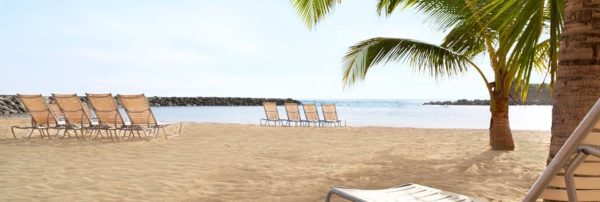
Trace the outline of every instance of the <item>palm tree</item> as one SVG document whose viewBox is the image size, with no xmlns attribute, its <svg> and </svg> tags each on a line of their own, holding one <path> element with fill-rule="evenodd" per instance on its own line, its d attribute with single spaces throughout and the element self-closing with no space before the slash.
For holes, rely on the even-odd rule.
<svg viewBox="0 0 600 202">
<path fill-rule="evenodd" d="M 549 159 L 553 157 L 596 101 L 600 98 L 600 61 L 598 58 L 598 43 L 593 41 L 600 40 L 600 36 L 592 33 L 600 33 L 600 26 L 597 25 L 600 20 L 597 16 L 600 15 L 600 4 L 587 3 L 583 0 L 570 0 L 566 2 L 565 15 L 569 17 L 564 22 L 565 31 L 561 40 L 560 61 L 557 73 L 556 88 L 554 99 L 552 134 Z"/>
<path fill-rule="evenodd" d="M 600 39 L 595 33 L 600 32 L 599 17 L 593 17 L 599 15 L 600 5 L 581 0 L 570 0 L 565 3 L 563 0 L 550 0 L 546 3 L 551 5 L 550 16 L 554 16 L 551 23 L 556 25 L 554 30 L 561 30 L 563 16 L 565 16 L 564 29 L 561 40 L 558 68 L 551 68 L 551 72 L 556 72 L 556 82 L 555 86 L 551 142 L 548 161 L 552 159 L 565 142 L 576 127 L 600 96 L 600 60 L 597 59 L 598 43 L 594 42 Z M 530 20 L 528 16 L 532 13 L 523 11 L 536 11 L 531 7 L 539 7 L 540 1 L 518 1 L 510 3 L 512 15 L 507 22 L 506 30 L 521 30 L 526 27 Z M 496 0 L 496 4 L 506 4 L 504 0 Z M 518 35 L 514 35 L 514 40 L 521 40 Z M 525 37 L 528 33 L 522 33 Z"/>
<path fill-rule="evenodd" d="M 471 69 L 477 71 L 483 80 L 483 84 L 490 96 L 490 106 L 491 118 L 489 131 L 491 148 L 495 150 L 514 150 L 514 143 L 509 123 L 509 101 L 512 89 L 520 89 L 521 97 L 527 93 L 529 80 L 532 72 L 536 70 L 543 71 L 554 64 L 546 61 L 555 60 L 556 38 L 542 39 L 543 33 L 550 28 L 545 24 L 551 17 L 547 11 L 553 7 L 547 6 L 542 6 L 542 12 L 536 12 L 532 18 L 534 23 L 527 25 L 529 36 L 528 40 L 510 40 L 513 33 L 499 32 L 500 28 L 508 27 L 501 19 L 505 19 L 508 14 L 502 15 L 495 15 L 499 13 L 507 13 L 503 4 L 489 4 L 493 1 L 467 0 L 379 0 L 377 10 L 379 14 L 389 16 L 395 11 L 410 7 L 429 16 L 428 21 L 433 23 L 437 29 L 448 32 L 441 44 L 433 44 L 409 39 L 397 38 L 373 38 L 362 41 L 350 47 L 344 58 L 343 80 L 347 86 L 365 78 L 369 70 L 376 65 L 392 62 L 405 62 L 423 72 L 427 72 L 436 78 L 458 75 Z M 342 0 L 291 0 L 292 5 L 297 9 L 298 13 L 310 29 L 331 11 Z M 493 78 L 487 78 L 484 74 L 481 67 L 474 63 L 473 58 L 485 54 L 489 60 L 489 65 L 494 74 Z"/>
</svg>

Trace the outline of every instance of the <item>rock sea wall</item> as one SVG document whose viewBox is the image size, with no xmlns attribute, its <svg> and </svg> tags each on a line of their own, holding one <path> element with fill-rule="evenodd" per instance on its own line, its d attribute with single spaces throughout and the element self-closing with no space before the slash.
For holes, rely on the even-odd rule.
<svg viewBox="0 0 600 202">
<path fill-rule="evenodd" d="M 17 114 L 26 112 L 24 108 L 20 103 L 16 96 L 4 95 L 0 95 L 0 115 Z"/>
<path fill-rule="evenodd" d="M 229 97 L 148 97 L 151 106 L 260 106 L 265 101 L 275 101 L 279 106 L 286 102 L 293 102 L 300 103 L 299 101 L 289 98 L 285 99 L 279 98 L 251 98 Z M 24 113 L 26 111 L 18 99 L 15 95 L 0 95 L 0 115 L 4 115 Z M 84 97 L 80 97 L 84 103 L 88 100 Z M 53 102 L 50 96 L 48 98 L 49 102 Z"/>
</svg>

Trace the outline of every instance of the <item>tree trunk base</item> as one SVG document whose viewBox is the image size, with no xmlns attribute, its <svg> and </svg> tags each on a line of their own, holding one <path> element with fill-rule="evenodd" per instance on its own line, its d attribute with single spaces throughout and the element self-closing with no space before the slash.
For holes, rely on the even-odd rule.
<svg viewBox="0 0 600 202">
<path fill-rule="evenodd" d="M 492 115 L 490 126 L 490 145 L 492 150 L 511 151 L 515 149 L 514 141 L 512 135 L 509 122 L 509 118 L 508 99 L 502 99 L 500 100 L 496 100 L 496 105 L 491 109 Z"/>
</svg>

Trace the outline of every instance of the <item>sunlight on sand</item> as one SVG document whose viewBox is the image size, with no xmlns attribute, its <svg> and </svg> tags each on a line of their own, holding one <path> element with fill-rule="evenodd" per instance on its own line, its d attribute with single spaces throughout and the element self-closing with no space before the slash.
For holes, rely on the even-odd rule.
<svg viewBox="0 0 600 202">
<path fill-rule="evenodd" d="M 374 127 L 340 128 L 271 128 L 252 125 L 218 124 L 185 124 L 181 136 L 167 140 L 160 138 L 150 141 L 131 141 L 115 143 L 106 140 L 80 141 L 74 139 L 54 141 L 41 140 L 37 136 L 28 141 L 13 141 L 8 127 L 14 123 L 27 124 L 27 120 L 0 118 L 0 201 L 53 200 L 111 201 L 115 200 L 138 201 L 183 201 L 187 200 L 218 201 L 322 201 L 328 189 L 334 185 L 373 189 L 389 187 L 405 183 L 418 183 L 466 195 L 496 200 L 515 201 L 523 198 L 527 190 L 544 168 L 550 136 L 549 132 L 527 131 L 514 131 L 517 148 L 515 152 L 497 152 L 488 150 L 487 130 L 394 128 Z"/>
</svg>

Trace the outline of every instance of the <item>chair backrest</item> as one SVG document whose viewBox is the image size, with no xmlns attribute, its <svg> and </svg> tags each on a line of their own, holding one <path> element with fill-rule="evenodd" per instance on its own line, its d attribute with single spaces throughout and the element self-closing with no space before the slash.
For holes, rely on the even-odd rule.
<svg viewBox="0 0 600 202">
<path fill-rule="evenodd" d="M 299 111 L 298 104 L 294 102 L 287 102 L 285 103 L 284 103 L 288 120 L 295 121 L 300 121 L 301 119 Z"/>
<path fill-rule="evenodd" d="M 103 94 L 92 94 L 86 93 L 87 100 L 90 105 L 95 113 L 99 124 L 104 124 L 121 126 L 124 125 L 124 122 L 114 98 L 111 93 Z"/>
<path fill-rule="evenodd" d="M 151 110 L 149 102 L 144 94 L 136 94 L 132 95 L 119 95 L 117 96 L 119 100 L 126 112 L 132 125 L 143 125 L 152 124 L 156 126 L 157 122 Z"/>
<path fill-rule="evenodd" d="M 56 103 L 59 107 L 66 121 L 70 124 L 91 124 L 90 114 L 86 110 L 81 102 L 79 97 L 75 94 L 52 94 L 53 97 Z"/>
<path fill-rule="evenodd" d="M 577 201 L 600 201 L 600 156 L 586 155 L 592 152 L 578 152 L 583 148 L 589 147 L 596 148 L 600 147 L 600 100 L 598 100 L 571 135 L 532 187 L 523 201 L 535 201 L 539 198 L 543 199 L 561 201 L 568 201 L 570 197 L 577 197 Z M 574 163 L 576 153 L 585 158 L 581 164 Z M 566 180 L 565 176 L 574 176 L 573 180 Z M 573 175 L 565 174 L 567 170 L 572 171 Z M 596 154 L 600 155 L 599 149 Z M 572 167 L 564 169 L 569 166 Z"/>
<path fill-rule="evenodd" d="M 306 119 L 308 121 L 314 122 L 318 122 L 319 121 L 319 117 L 317 108 L 315 104 L 303 104 L 303 108 Z"/>
<path fill-rule="evenodd" d="M 321 104 L 321 105 L 323 112 L 323 116 L 325 121 L 338 121 L 337 113 L 335 104 Z"/>
<path fill-rule="evenodd" d="M 266 101 L 262 103 L 266 114 L 266 118 L 269 120 L 279 120 L 279 115 L 276 102 Z"/>
<path fill-rule="evenodd" d="M 46 101 L 42 95 L 27 95 L 17 94 L 17 96 L 27 111 L 30 115 L 34 124 L 39 125 L 43 125 L 57 123 L 57 120 L 53 110 L 52 111 Z"/>
</svg>

